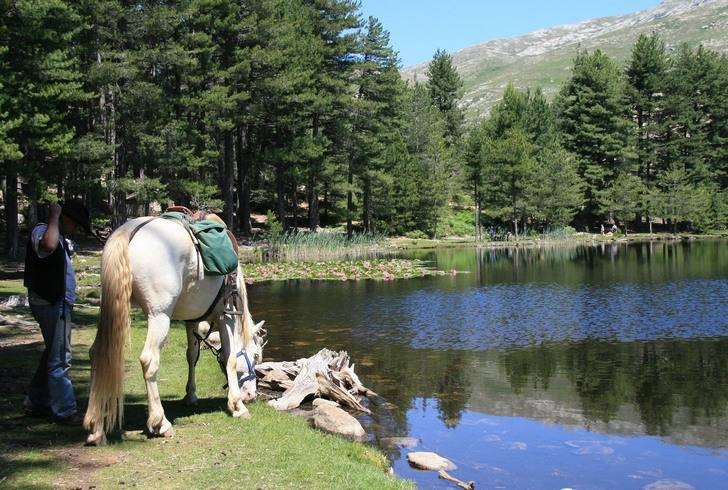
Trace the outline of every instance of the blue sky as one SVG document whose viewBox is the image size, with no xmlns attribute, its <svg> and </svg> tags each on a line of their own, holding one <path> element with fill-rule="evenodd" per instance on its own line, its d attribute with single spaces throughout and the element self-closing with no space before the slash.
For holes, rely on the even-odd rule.
<svg viewBox="0 0 728 490">
<path fill-rule="evenodd" d="M 477 0 L 361 0 L 361 11 L 364 17 L 375 16 L 390 34 L 390 44 L 398 53 L 403 67 L 430 60 L 437 49 L 443 49 L 450 53 L 493 39 L 516 36 L 542 28 L 574 23 L 598 17 L 618 15 L 640 11 L 659 4 L 659 0 L 513 0 L 509 1 Z"/>
</svg>

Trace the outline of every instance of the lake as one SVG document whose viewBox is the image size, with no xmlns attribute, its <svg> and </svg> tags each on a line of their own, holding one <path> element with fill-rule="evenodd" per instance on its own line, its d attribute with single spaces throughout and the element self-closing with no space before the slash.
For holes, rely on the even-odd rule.
<svg viewBox="0 0 728 490">
<path fill-rule="evenodd" d="M 269 340 L 265 354 L 270 360 L 291 360 L 310 356 L 323 347 L 348 352 L 363 383 L 388 402 L 370 405 L 372 416 L 360 417 L 372 440 L 390 456 L 396 474 L 414 480 L 420 488 L 456 488 L 433 473 L 411 469 L 405 459 L 409 451 L 434 451 L 456 463 L 451 475 L 482 488 L 600 489 L 605 488 L 724 488 L 728 477 L 728 246 L 725 241 L 616 243 L 587 246 L 493 249 L 450 249 L 409 254 L 455 274 L 389 282 L 333 282 L 293 281 L 251 284 L 248 291 L 255 320 L 265 319 Z M 393 437 L 412 437 L 416 445 L 408 447 Z"/>
</svg>

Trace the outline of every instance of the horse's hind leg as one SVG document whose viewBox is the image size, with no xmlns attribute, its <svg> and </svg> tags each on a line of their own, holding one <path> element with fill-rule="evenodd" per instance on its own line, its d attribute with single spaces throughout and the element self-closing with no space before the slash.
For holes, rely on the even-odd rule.
<svg viewBox="0 0 728 490">
<path fill-rule="evenodd" d="M 151 435 L 158 436 L 171 437 L 174 433 L 171 423 L 166 419 L 161 402 L 157 382 L 157 374 L 160 363 L 160 350 L 168 334 L 170 325 L 170 318 L 165 314 L 148 317 L 148 327 L 146 341 L 140 357 L 148 398 L 148 410 L 147 429 Z"/>
<path fill-rule="evenodd" d="M 199 358 L 200 350 L 200 343 L 195 335 L 195 331 L 199 329 L 200 324 L 192 322 L 187 322 L 187 351 L 186 355 L 188 366 L 188 378 L 186 386 L 186 393 L 184 401 L 188 405 L 197 404 L 195 370 L 196 364 Z M 209 325 L 206 326 L 209 330 Z"/>
</svg>

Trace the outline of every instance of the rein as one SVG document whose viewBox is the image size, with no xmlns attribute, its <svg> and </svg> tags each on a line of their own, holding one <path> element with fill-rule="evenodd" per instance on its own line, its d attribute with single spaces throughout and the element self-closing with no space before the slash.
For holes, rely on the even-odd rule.
<svg viewBox="0 0 728 490">
<path fill-rule="evenodd" d="M 242 297 L 239 290 L 235 285 L 237 282 L 237 271 L 227 275 L 216 298 L 206 314 L 194 321 L 199 321 L 206 317 L 218 303 L 224 292 L 226 296 L 225 303 L 227 307 L 230 302 L 231 298 L 237 297 L 242 303 Z M 236 358 L 243 357 L 248 367 L 248 375 L 239 377 L 238 382 L 240 387 L 244 382 L 256 379 L 254 365 L 244 348 L 240 348 L 242 349 L 236 354 Z M 224 362 L 222 358 L 222 348 L 218 349 L 207 340 L 212 330 L 210 328 L 204 338 L 196 332 L 192 332 L 198 341 L 204 343 L 214 354 L 218 363 L 223 370 Z M 224 314 L 236 316 L 241 316 L 245 313 L 232 308 L 224 308 Z M 233 299 L 232 306 L 235 303 Z"/>
</svg>

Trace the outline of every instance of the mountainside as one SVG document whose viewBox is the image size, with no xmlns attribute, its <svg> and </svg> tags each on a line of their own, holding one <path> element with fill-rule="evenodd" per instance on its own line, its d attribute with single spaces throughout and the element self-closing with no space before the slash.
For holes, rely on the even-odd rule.
<svg viewBox="0 0 728 490">
<path fill-rule="evenodd" d="M 453 63 L 464 82 L 463 106 L 469 120 L 486 114 L 491 106 L 500 98 L 507 83 L 512 82 L 520 89 L 541 87 L 548 97 L 552 97 L 569 75 L 577 49 L 601 50 L 622 63 L 628 59 L 638 35 L 658 32 L 669 50 L 675 50 L 682 42 L 694 46 L 701 44 L 714 51 L 728 53 L 728 0 L 664 0 L 658 6 L 637 13 L 616 17 L 605 17 L 536 31 L 526 35 L 511 38 L 494 40 L 452 53 Z M 427 62 L 402 69 L 404 79 L 424 81 Z"/>
</svg>

